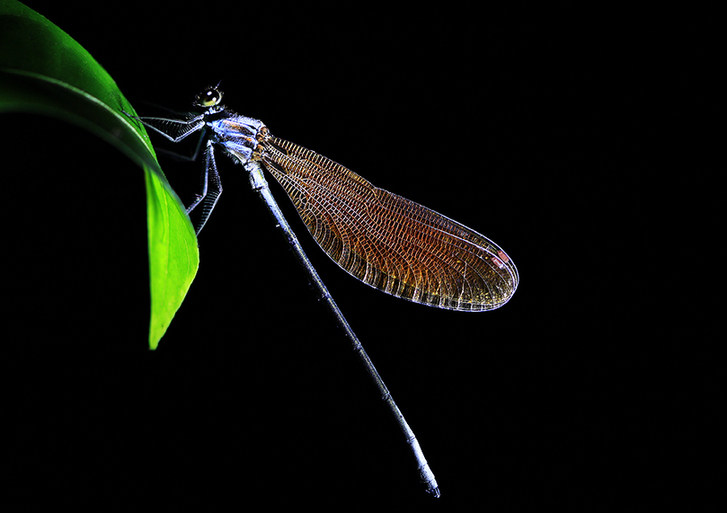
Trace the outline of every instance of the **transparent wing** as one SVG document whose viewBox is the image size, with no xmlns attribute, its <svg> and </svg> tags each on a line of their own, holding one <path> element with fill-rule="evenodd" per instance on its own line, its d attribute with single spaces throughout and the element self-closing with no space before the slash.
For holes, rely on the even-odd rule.
<svg viewBox="0 0 727 513">
<path fill-rule="evenodd" d="M 419 303 L 440 308 L 468 311 L 482 311 L 498 308 L 508 301 L 516 289 L 519 281 L 517 269 L 505 252 L 489 239 L 465 226 L 419 204 L 376 187 L 355 173 L 325 157 L 295 144 L 269 135 L 261 144 L 260 157 L 265 166 L 286 191 L 311 234 L 323 250 L 343 269 L 366 284 L 389 294 Z"/>
</svg>

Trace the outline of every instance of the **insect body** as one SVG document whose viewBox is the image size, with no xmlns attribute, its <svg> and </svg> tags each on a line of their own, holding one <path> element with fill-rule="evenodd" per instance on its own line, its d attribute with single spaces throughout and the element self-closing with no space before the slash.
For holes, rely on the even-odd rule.
<svg viewBox="0 0 727 513">
<path fill-rule="evenodd" d="M 346 332 L 397 420 L 418 462 L 420 474 L 432 494 L 439 495 L 438 486 L 415 437 L 364 349 L 312 265 L 270 191 L 263 172 L 263 167 L 283 187 L 310 233 L 322 249 L 343 269 L 366 284 L 391 295 L 433 307 L 472 312 L 491 310 L 503 305 L 511 298 L 519 283 L 518 272 L 511 258 L 491 240 L 469 228 L 419 204 L 375 186 L 349 169 L 317 153 L 272 135 L 261 121 L 234 113 L 221 104 L 222 94 L 215 86 L 200 93 L 194 103 L 203 112 L 183 120 L 159 118 L 139 118 L 145 125 L 176 143 L 197 131 L 207 135 L 203 189 L 188 208 L 188 213 L 200 206 L 201 218 L 196 227 L 198 234 L 206 223 L 222 191 L 214 151 L 218 146 L 248 171 L 252 187 L 260 194 Z"/>
</svg>

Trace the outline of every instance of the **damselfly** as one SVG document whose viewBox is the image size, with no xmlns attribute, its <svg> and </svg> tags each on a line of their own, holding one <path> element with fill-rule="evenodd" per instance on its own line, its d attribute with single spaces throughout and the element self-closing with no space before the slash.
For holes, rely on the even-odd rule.
<svg viewBox="0 0 727 513">
<path fill-rule="evenodd" d="M 201 216 L 195 227 L 198 234 L 202 230 L 218 200 L 222 189 L 215 158 L 215 148 L 219 147 L 248 172 L 252 188 L 259 193 L 346 333 L 398 422 L 417 461 L 420 474 L 430 493 L 439 497 L 439 487 L 415 436 L 360 342 L 311 263 L 272 195 L 263 173 L 263 167 L 283 187 L 310 233 L 322 249 L 343 269 L 366 284 L 392 295 L 433 307 L 472 312 L 491 310 L 500 307 L 511 298 L 519 282 L 518 272 L 512 260 L 503 250 L 489 239 L 465 226 L 419 204 L 379 188 L 345 167 L 319 154 L 272 135 L 261 121 L 237 114 L 221 104 L 222 92 L 216 87 L 210 87 L 195 97 L 194 106 L 202 110 L 181 120 L 153 117 L 137 118 L 144 124 L 173 142 L 178 142 L 195 133 L 201 132 L 200 144 L 205 142 L 203 188 L 187 209 L 188 213 L 200 206 Z"/>
</svg>

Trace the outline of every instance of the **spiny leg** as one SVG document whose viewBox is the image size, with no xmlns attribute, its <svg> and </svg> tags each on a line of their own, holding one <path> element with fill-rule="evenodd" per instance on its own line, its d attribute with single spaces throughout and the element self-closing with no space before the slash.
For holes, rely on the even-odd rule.
<svg viewBox="0 0 727 513">
<path fill-rule="evenodd" d="M 205 164 L 203 176 L 201 193 L 196 195 L 194 200 L 186 209 L 186 213 L 189 214 L 202 203 L 202 212 L 200 220 L 195 224 L 196 235 L 201 232 L 217 202 L 222 191 L 221 181 L 218 172 L 214 155 L 213 142 L 208 139 L 205 151 Z M 193 133 L 201 131 L 200 137 L 192 157 L 181 157 L 187 160 L 195 160 L 201 147 L 205 135 L 204 131 L 205 123 L 202 114 L 188 120 L 180 120 L 156 117 L 139 117 L 126 114 L 138 120 L 147 127 L 158 133 L 174 143 L 178 143 Z M 166 130 L 154 124 L 165 125 Z M 169 130 L 170 125 L 173 129 Z"/>
<path fill-rule="evenodd" d="M 222 187 L 214 155 L 214 143 L 208 139 L 205 151 L 205 163 L 203 177 L 202 192 L 196 196 L 194 201 L 185 209 L 188 215 L 201 203 L 201 218 L 195 225 L 195 232 L 199 234 L 209 218 L 217 202 L 222 191 Z"/>
<path fill-rule="evenodd" d="M 147 127 L 163 136 L 172 142 L 177 143 L 194 133 L 204 128 L 205 122 L 202 114 L 187 120 L 182 120 L 158 117 L 140 117 L 125 113 L 129 117 L 137 120 Z"/>
<path fill-rule="evenodd" d="M 201 148 L 207 137 L 206 129 L 199 130 L 199 137 L 192 155 L 187 155 L 159 147 L 155 148 L 156 154 L 164 154 L 164 155 L 181 161 L 192 162 L 197 161 Z"/>
</svg>

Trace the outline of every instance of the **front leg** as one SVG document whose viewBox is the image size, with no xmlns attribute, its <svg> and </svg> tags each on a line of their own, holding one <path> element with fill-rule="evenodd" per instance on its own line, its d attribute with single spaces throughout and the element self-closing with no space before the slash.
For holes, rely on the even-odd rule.
<svg viewBox="0 0 727 513">
<path fill-rule="evenodd" d="M 187 120 L 181 120 L 157 117 L 139 117 L 124 113 L 128 116 L 139 121 L 145 126 L 158 133 L 174 143 L 178 143 L 190 135 L 204 128 L 205 123 L 203 114 L 191 118 Z"/>
</svg>

